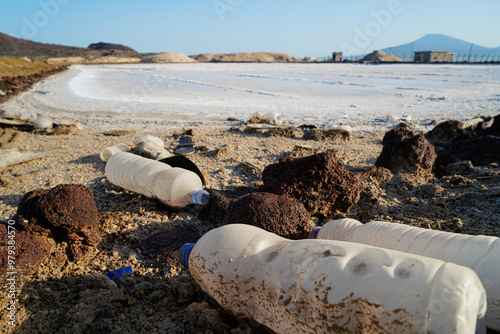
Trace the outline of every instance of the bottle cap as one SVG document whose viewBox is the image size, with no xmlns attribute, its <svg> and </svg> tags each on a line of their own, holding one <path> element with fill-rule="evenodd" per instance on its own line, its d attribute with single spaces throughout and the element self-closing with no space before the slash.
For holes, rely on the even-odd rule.
<svg viewBox="0 0 500 334">
<path fill-rule="evenodd" d="M 317 226 L 313 228 L 310 233 L 309 238 L 310 239 L 317 239 L 319 231 L 320 231 L 321 227 Z"/>
<path fill-rule="evenodd" d="M 123 276 L 125 276 L 132 273 L 133 271 L 132 267 L 131 266 L 128 266 L 121 268 L 111 271 L 107 273 L 106 274 L 108 278 L 113 279 L 119 278 Z"/>
<path fill-rule="evenodd" d="M 208 192 L 204 190 L 200 189 L 195 191 L 192 197 L 193 201 L 195 204 L 204 205 L 208 204 L 210 196 Z"/>
<path fill-rule="evenodd" d="M 196 243 L 186 243 L 180 248 L 179 253 L 179 260 L 183 266 L 184 264 L 184 266 L 189 269 L 189 257 L 192 250 L 195 244 Z"/>
</svg>

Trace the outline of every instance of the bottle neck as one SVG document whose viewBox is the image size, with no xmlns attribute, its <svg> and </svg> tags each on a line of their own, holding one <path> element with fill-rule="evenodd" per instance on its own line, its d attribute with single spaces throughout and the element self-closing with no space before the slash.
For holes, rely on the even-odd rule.
<svg viewBox="0 0 500 334">
<path fill-rule="evenodd" d="M 186 243 L 180 248 L 179 253 L 179 260 L 183 266 L 184 266 L 189 269 L 189 257 L 192 250 L 195 244 L 196 243 Z"/>
<path fill-rule="evenodd" d="M 208 204 L 210 196 L 208 192 L 202 189 L 199 189 L 194 192 L 192 196 L 192 200 L 194 204 L 203 205 L 204 205 Z"/>
<path fill-rule="evenodd" d="M 321 229 L 321 227 L 317 226 L 313 228 L 310 233 L 309 238 L 310 239 L 317 239 L 319 232 Z"/>
</svg>

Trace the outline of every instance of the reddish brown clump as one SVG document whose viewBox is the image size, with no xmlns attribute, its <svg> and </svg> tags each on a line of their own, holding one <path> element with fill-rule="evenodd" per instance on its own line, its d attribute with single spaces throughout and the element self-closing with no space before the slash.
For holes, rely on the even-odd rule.
<svg viewBox="0 0 500 334">
<path fill-rule="evenodd" d="M 427 140 L 423 134 L 415 135 L 410 131 L 402 128 L 396 128 L 386 133 L 383 139 L 383 149 L 374 166 L 385 167 L 393 172 L 402 171 L 413 172 L 418 170 L 431 171 L 437 156 L 434 146 Z"/>
<path fill-rule="evenodd" d="M 53 250 L 53 246 L 50 242 L 43 238 L 28 232 L 17 230 L 17 224 L 11 225 L 0 224 L 0 277 L 5 277 L 6 273 L 13 272 L 17 273 L 7 276 L 14 276 L 16 280 L 21 281 L 25 280 L 32 274 L 37 271 L 44 259 L 48 257 Z M 7 226 L 11 226 L 10 230 Z M 12 260 L 9 265 L 9 260 Z M 9 247 L 9 245 L 14 247 Z"/>
<path fill-rule="evenodd" d="M 309 213 L 299 201 L 287 197 L 269 193 L 260 193 L 259 192 L 245 195 L 231 202 L 228 206 L 224 220 L 224 224 L 246 224 L 256 226 L 273 233 L 289 239 L 299 239 L 306 238 L 311 229 L 314 227 Z"/>
<path fill-rule="evenodd" d="M 55 241 L 68 241 L 72 242 L 79 241 L 88 245 L 96 245 L 101 241 L 101 237 L 99 233 L 98 212 L 94 200 L 93 192 L 88 188 L 82 185 L 74 184 L 66 184 L 43 190 L 35 190 L 28 193 L 22 198 L 17 211 L 18 219 L 23 229 L 46 236 L 54 238 Z"/>
<path fill-rule="evenodd" d="M 342 163 L 338 160 L 333 152 L 324 152 L 307 157 L 281 159 L 278 163 L 267 166 L 262 174 L 264 184 L 259 190 L 263 192 L 268 192 L 299 200 L 311 214 L 329 217 L 338 212 L 345 212 L 360 199 L 360 184 L 355 174 L 346 169 Z"/>
</svg>

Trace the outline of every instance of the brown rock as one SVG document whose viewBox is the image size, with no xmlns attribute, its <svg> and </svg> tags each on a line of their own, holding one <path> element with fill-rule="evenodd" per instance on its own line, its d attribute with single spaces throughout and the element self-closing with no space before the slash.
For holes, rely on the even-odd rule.
<svg viewBox="0 0 500 334">
<path fill-rule="evenodd" d="M 99 233 L 98 212 L 94 200 L 93 192 L 88 188 L 82 185 L 72 184 L 66 184 L 43 190 L 35 190 L 28 193 L 21 199 L 17 212 L 17 216 L 25 219 L 19 219 L 23 229 L 51 237 L 58 241 L 80 241 L 85 244 L 90 245 L 96 245 L 101 241 L 101 237 Z"/>
<path fill-rule="evenodd" d="M 450 121 L 442 122 L 433 128 L 432 130 L 425 134 L 425 136 L 429 141 L 434 142 L 447 142 L 451 141 L 459 136 L 463 134 L 463 124 L 459 121 L 452 120 Z"/>
<path fill-rule="evenodd" d="M 462 160 L 470 160 L 474 166 L 482 166 L 496 162 L 500 162 L 500 137 L 487 136 L 466 140 L 456 142 L 451 146 L 450 153 L 458 157 Z"/>
<path fill-rule="evenodd" d="M 277 129 L 272 129 L 265 132 L 264 135 L 268 137 L 279 137 L 292 138 L 296 137 L 296 130 L 293 128 L 275 128 Z"/>
<path fill-rule="evenodd" d="M 202 209 L 199 215 L 199 219 L 209 220 L 213 221 L 217 226 L 223 223 L 225 215 L 230 203 L 247 193 L 239 191 L 223 191 L 211 189 L 207 189 L 210 195 L 210 200 L 208 204 Z"/>
<path fill-rule="evenodd" d="M 434 146 L 421 134 L 415 136 L 411 131 L 400 128 L 396 128 L 386 133 L 383 140 L 383 149 L 374 166 L 385 167 L 393 172 L 400 171 L 407 171 L 412 172 L 420 169 L 430 171 L 432 168 L 437 156 Z"/>
<path fill-rule="evenodd" d="M 311 214 L 329 217 L 338 212 L 345 212 L 358 201 L 360 194 L 360 184 L 354 173 L 346 169 L 333 152 L 325 152 L 302 158 L 282 158 L 278 163 L 267 166 L 263 172 L 263 180 L 264 184 L 259 190 L 282 195 L 299 200 Z"/>
<path fill-rule="evenodd" d="M 225 214 L 224 224 L 246 224 L 256 226 L 268 231 L 289 239 L 297 239 L 306 238 L 309 232 L 314 226 L 310 215 L 301 203 L 294 199 L 269 193 L 257 193 L 259 192 L 245 195 L 230 203 Z"/>
<path fill-rule="evenodd" d="M 8 232 L 7 225 L 0 224 L 0 251 L 1 255 L 0 262 L 0 277 L 4 277 L 7 272 L 16 272 L 15 280 L 23 282 L 37 272 L 41 264 L 51 253 L 53 249 L 53 245 L 45 239 L 29 232 L 10 229 Z M 9 231 L 15 231 L 15 234 L 9 234 Z M 9 264 L 9 259 L 15 260 Z M 9 245 L 14 246 L 14 248 L 8 248 Z M 8 278 L 14 275 L 7 275 Z M 18 228 L 17 223 L 14 227 Z"/>
<path fill-rule="evenodd" d="M 305 131 L 303 137 L 304 139 L 317 140 L 323 140 L 327 139 L 332 140 L 349 140 L 350 138 L 350 133 L 349 131 L 334 129 L 325 130 L 317 129 L 312 129 L 308 131 Z"/>
</svg>

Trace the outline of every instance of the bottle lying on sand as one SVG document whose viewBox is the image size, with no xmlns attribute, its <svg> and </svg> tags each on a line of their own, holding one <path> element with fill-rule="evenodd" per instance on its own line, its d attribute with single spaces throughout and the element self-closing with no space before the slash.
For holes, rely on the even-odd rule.
<svg viewBox="0 0 500 334">
<path fill-rule="evenodd" d="M 121 143 L 119 144 L 111 147 L 107 147 L 101 150 L 100 155 L 100 157 L 101 161 L 105 162 L 114 154 L 120 152 L 125 152 L 130 151 L 130 147 L 125 144 Z"/>
<path fill-rule="evenodd" d="M 172 167 L 164 163 L 125 152 L 119 152 L 112 155 L 107 162 L 105 169 L 105 174 L 110 182 L 124 189 L 138 193 L 151 198 L 156 198 L 161 202 L 175 209 L 181 208 L 191 204 L 199 204 L 204 205 L 208 203 L 209 195 L 203 188 L 202 181 L 197 174 L 188 170 L 182 168 Z"/>
<path fill-rule="evenodd" d="M 231 224 L 208 231 L 196 244 L 184 244 L 179 253 L 180 260 L 189 270 L 195 281 L 227 311 L 237 316 L 251 318 L 278 333 L 324 333 L 335 332 L 358 333 L 464 333 L 485 332 L 483 317 L 486 310 L 486 294 L 478 277 L 471 269 L 435 259 L 360 244 L 329 240 L 289 240 L 250 225 Z"/>
<path fill-rule="evenodd" d="M 353 219 L 342 219 L 328 222 L 321 228 L 315 227 L 311 233 L 311 238 L 336 240 L 360 243 L 434 258 L 464 266 L 473 269 L 481 280 L 487 294 L 488 308 L 485 319 L 487 327 L 500 331 L 500 238 L 488 236 L 474 236 L 441 231 L 431 230 L 401 224 L 385 222 L 372 222 L 365 224 Z"/>
</svg>

